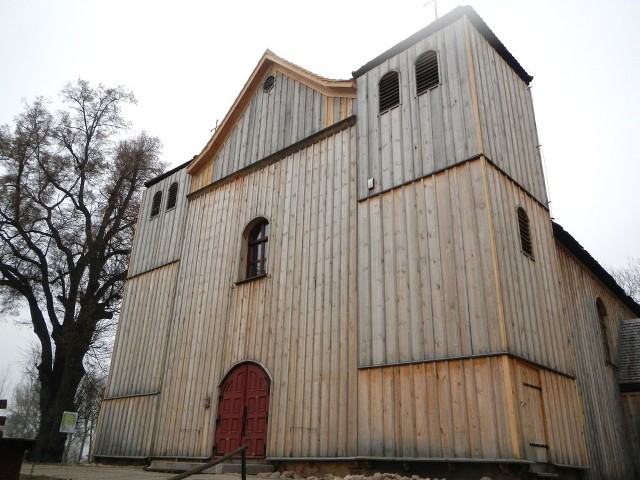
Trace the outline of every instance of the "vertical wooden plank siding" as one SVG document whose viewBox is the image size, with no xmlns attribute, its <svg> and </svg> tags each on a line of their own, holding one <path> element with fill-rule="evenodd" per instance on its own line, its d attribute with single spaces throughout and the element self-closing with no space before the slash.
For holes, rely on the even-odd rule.
<svg viewBox="0 0 640 480">
<path fill-rule="evenodd" d="M 509 351 L 535 362 L 569 374 L 573 373 L 573 363 L 569 327 L 565 319 L 557 286 L 559 282 L 551 220 L 548 211 L 511 180 L 491 165 L 485 163 L 490 193 L 497 253 L 498 273 L 504 309 Z M 522 253 L 517 214 L 517 207 L 522 207 L 528 214 L 533 245 L 533 259 Z"/>
<path fill-rule="evenodd" d="M 559 243 L 556 249 L 559 269 L 561 290 L 575 348 L 577 384 L 583 401 L 584 423 L 585 434 L 589 451 L 589 478 L 633 478 L 632 445 L 627 433 L 625 416 L 621 406 L 621 396 L 617 382 L 615 363 L 611 364 L 606 361 L 596 302 L 597 297 L 601 299 L 607 311 L 606 324 L 607 333 L 612 362 L 617 362 L 619 347 L 618 343 L 620 322 L 625 319 L 634 318 L 633 314 L 569 252 Z"/>
<path fill-rule="evenodd" d="M 176 301 L 158 417 L 166 420 L 158 423 L 154 455 L 205 456 L 211 454 L 219 383 L 233 365 L 246 360 L 259 362 L 272 377 L 272 394 L 267 452 L 267 456 L 335 456 L 356 454 L 357 395 L 354 390 L 356 370 L 355 299 L 356 270 L 355 131 L 352 127 L 276 163 L 240 178 L 193 199 L 189 205 L 184 252 L 177 281 L 181 289 Z M 270 221 L 268 277 L 237 285 L 241 235 L 246 225 L 258 215 Z M 204 409 L 203 398 L 212 397 L 212 408 Z"/>
<path fill-rule="evenodd" d="M 155 421 L 157 395 L 142 396 L 110 399 L 102 401 L 96 433 L 94 455 L 104 457 L 113 456 L 136 457 L 147 457 L 151 454 L 152 426 Z"/>
<path fill-rule="evenodd" d="M 549 462 L 568 465 L 586 465 L 587 459 L 575 380 L 547 370 L 535 368 L 504 356 L 465 359 L 359 369 L 358 374 L 358 435 L 362 442 L 357 455 L 379 457 L 402 457 L 432 459 L 507 459 Z M 549 448 L 529 445 L 532 443 L 545 445 Z"/>
<path fill-rule="evenodd" d="M 358 99 L 358 134 L 360 139 L 358 157 L 358 198 L 361 199 L 423 176 L 471 157 L 478 153 L 473 112 L 464 37 L 464 19 L 460 19 L 371 70 L 357 79 Z M 438 54 L 441 84 L 417 97 L 415 86 L 415 59 L 426 50 L 435 50 Z M 380 115 L 378 84 L 380 78 L 390 70 L 397 70 L 400 75 L 400 105 Z M 366 183 L 369 178 L 375 179 L 375 187 L 369 190 Z"/>
<path fill-rule="evenodd" d="M 232 130 L 212 163 L 213 170 L 203 169 L 194 176 L 191 187 L 193 191 L 203 187 L 212 182 L 221 179 L 322 129 L 348 117 L 351 113 L 350 98 L 328 97 L 278 71 L 274 71 L 275 81 L 274 87 L 268 92 L 264 92 L 261 88 L 257 89 L 245 108 L 245 111 Z M 336 112 L 334 100 L 338 100 L 338 108 Z"/>
<path fill-rule="evenodd" d="M 142 394 L 157 392 L 161 387 L 161 378 L 167 339 L 172 313 L 173 302 L 176 292 L 178 262 L 168 265 L 128 280 L 116 339 L 108 385 L 105 392 L 105 397 Z"/>
<path fill-rule="evenodd" d="M 640 474 L 640 392 L 628 393 L 623 393 L 622 396 L 623 410 L 625 414 L 625 418 L 628 419 L 627 429 L 631 443 L 632 457 L 634 460 L 635 475 Z"/>
<path fill-rule="evenodd" d="M 547 201 L 546 189 L 540 156 L 534 112 L 529 88 L 507 64 L 504 60 L 480 33 L 473 26 L 470 30 L 469 47 L 472 51 L 475 82 L 479 108 L 480 124 L 484 152 L 489 158 L 527 190 L 539 201 L 545 205 Z"/>
<path fill-rule="evenodd" d="M 358 416 L 358 436 L 364 441 L 357 455 L 380 457 L 402 457 L 442 459 L 447 458 L 518 458 L 516 453 L 510 447 L 511 441 L 505 404 L 506 397 L 503 384 L 499 357 L 493 357 L 362 369 L 358 370 L 358 387 L 359 411 L 369 412 Z"/>
<path fill-rule="evenodd" d="M 150 187 L 143 194 L 129 265 L 128 276 L 131 277 L 179 259 L 181 250 L 184 232 L 182 227 L 186 216 L 187 198 L 189 182 L 184 168 Z M 170 210 L 166 209 L 169 185 L 178 181 L 178 189 L 176 206 Z M 153 197 L 157 191 L 162 191 L 162 200 L 159 214 L 151 219 L 150 215 Z"/>
<path fill-rule="evenodd" d="M 490 207 L 486 202 L 480 161 L 473 161 L 391 191 L 358 204 L 359 241 L 358 258 L 358 296 L 359 366 L 368 366 L 502 351 L 499 335 L 499 311 L 494 290 L 495 281 L 489 231 L 485 211 Z"/>
</svg>

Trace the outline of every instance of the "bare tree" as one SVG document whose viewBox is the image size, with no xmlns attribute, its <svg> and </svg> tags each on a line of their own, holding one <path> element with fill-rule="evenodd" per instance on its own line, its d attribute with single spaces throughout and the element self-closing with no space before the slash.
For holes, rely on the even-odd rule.
<svg viewBox="0 0 640 480">
<path fill-rule="evenodd" d="M 617 268 L 609 267 L 609 271 L 619 285 L 624 289 L 627 294 L 633 298 L 636 302 L 640 303 L 640 258 L 630 258 L 627 263 L 628 265 Z"/>
<path fill-rule="evenodd" d="M 12 396 L 8 403 L 7 418 L 4 433 L 7 438 L 23 438 L 32 439 L 36 437 L 40 419 L 39 402 L 40 386 L 35 376 L 29 375 L 25 375 L 20 382 L 15 388 Z"/>
<path fill-rule="evenodd" d="M 80 79 L 76 84 L 68 84 L 60 93 L 66 109 L 52 115 L 42 98 L 26 106 L 24 113 L 17 117 L 13 132 L 6 126 L 0 130 L 0 310 L 9 311 L 22 302 L 28 306 L 33 329 L 39 340 L 40 356 L 38 367 L 40 421 L 32 458 L 37 461 L 61 461 L 66 437 L 58 431 L 63 410 L 76 410 L 76 393 L 85 373 L 85 358 L 105 328 L 109 328 L 117 317 L 143 182 L 163 171 L 159 159 L 159 140 L 143 133 L 126 140 L 122 136 L 127 125 L 121 114 L 121 105 L 136 102 L 131 92 L 123 88 L 92 87 Z"/>
<path fill-rule="evenodd" d="M 76 394 L 76 400 L 78 419 L 75 433 L 68 436 L 66 452 L 66 460 L 72 462 L 79 462 L 87 458 L 91 450 L 101 402 L 106 381 L 106 375 L 102 372 L 93 368 L 88 368 Z"/>
<path fill-rule="evenodd" d="M 0 369 L 0 399 L 7 399 L 9 392 L 10 379 L 11 371 L 10 367 L 4 367 Z"/>
</svg>

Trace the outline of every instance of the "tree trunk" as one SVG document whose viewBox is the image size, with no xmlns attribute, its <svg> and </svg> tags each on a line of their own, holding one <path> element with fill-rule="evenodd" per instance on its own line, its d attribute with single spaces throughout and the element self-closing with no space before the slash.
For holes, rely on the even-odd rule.
<svg viewBox="0 0 640 480">
<path fill-rule="evenodd" d="M 54 373 L 40 372 L 41 379 L 40 406 L 41 415 L 39 432 L 36 438 L 36 444 L 29 459 L 35 462 L 52 463 L 61 463 L 63 456 L 67 434 L 59 432 L 63 411 L 75 411 L 74 398 L 84 372 L 82 361 L 84 353 L 76 351 L 68 352 L 66 358 L 56 352 L 56 359 L 54 363 Z M 57 366 L 61 364 L 65 364 L 61 369 Z"/>
<path fill-rule="evenodd" d="M 62 416 L 62 411 L 59 416 L 52 410 L 42 413 L 39 432 L 36 438 L 36 444 L 28 459 L 41 463 L 60 463 L 63 455 L 66 438 L 66 434 L 58 432 Z"/>
</svg>

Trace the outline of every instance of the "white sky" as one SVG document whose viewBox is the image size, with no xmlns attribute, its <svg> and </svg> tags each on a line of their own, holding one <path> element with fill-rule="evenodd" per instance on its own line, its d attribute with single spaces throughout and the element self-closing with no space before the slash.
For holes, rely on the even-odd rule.
<svg viewBox="0 0 640 480">
<path fill-rule="evenodd" d="M 435 19 L 433 4 L 423 5 L 429 0 L 328 0 L 317 2 L 275 0 L 224 2 L 197 0 L 164 1 L 160 0 L 0 0 L 0 124 L 12 124 L 13 117 L 22 111 L 22 102 L 43 95 L 54 99 L 63 85 L 80 77 L 95 84 L 124 85 L 135 91 L 139 104 L 125 112 L 135 128 L 159 137 L 164 145 L 164 161 L 173 166 L 185 162 L 203 149 L 217 121 L 221 121 L 266 48 L 312 72 L 331 78 L 351 78 L 351 72 Z M 635 143 L 640 135 L 640 28 L 640 0 L 471 0 L 471 4 L 527 72 L 535 77 L 532 83 L 540 141 L 544 155 L 553 217 L 603 265 L 622 266 L 631 257 L 640 257 L 640 201 L 636 190 L 640 174 L 640 150 Z M 25 339 L 37 337 L 26 329 L 15 329 L 11 319 L 0 325 L 0 370 L 10 364 L 16 375 Z M 440 17 L 460 4 L 455 0 L 437 0 Z"/>
</svg>

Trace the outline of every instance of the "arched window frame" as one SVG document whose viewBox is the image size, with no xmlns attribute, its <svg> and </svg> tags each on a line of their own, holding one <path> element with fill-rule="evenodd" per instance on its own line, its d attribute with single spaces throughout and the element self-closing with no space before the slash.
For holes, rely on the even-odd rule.
<svg viewBox="0 0 640 480">
<path fill-rule="evenodd" d="M 400 73 L 396 70 L 390 70 L 381 77 L 378 83 L 379 109 L 379 114 L 383 114 L 400 105 Z"/>
<path fill-rule="evenodd" d="M 521 248 L 523 254 L 532 260 L 534 260 L 533 243 L 530 224 L 529 217 L 526 211 L 523 207 L 519 206 L 516 211 L 518 223 Z"/>
<path fill-rule="evenodd" d="M 434 50 L 427 50 L 421 54 L 416 58 L 415 65 L 416 92 L 418 96 L 440 86 L 440 70 L 438 60 L 438 53 Z"/>
<path fill-rule="evenodd" d="M 169 186 L 165 210 L 169 210 L 175 208 L 177 201 L 177 197 L 179 186 L 178 182 L 174 182 Z"/>
<path fill-rule="evenodd" d="M 248 224 L 243 231 L 239 281 L 241 282 L 252 279 L 267 276 L 269 249 L 270 221 L 263 217 L 257 217 Z"/>
<path fill-rule="evenodd" d="M 610 363 L 612 362 L 611 355 L 611 350 L 610 350 L 607 326 L 607 318 L 608 316 L 606 308 L 603 302 L 600 297 L 596 297 L 596 309 L 598 316 L 601 338 L 605 360 Z"/>
<path fill-rule="evenodd" d="M 155 193 L 153 197 L 150 214 L 150 218 L 154 218 L 158 216 L 159 215 L 162 202 L 162 191 L 160 190 Z"/>
</svg>

